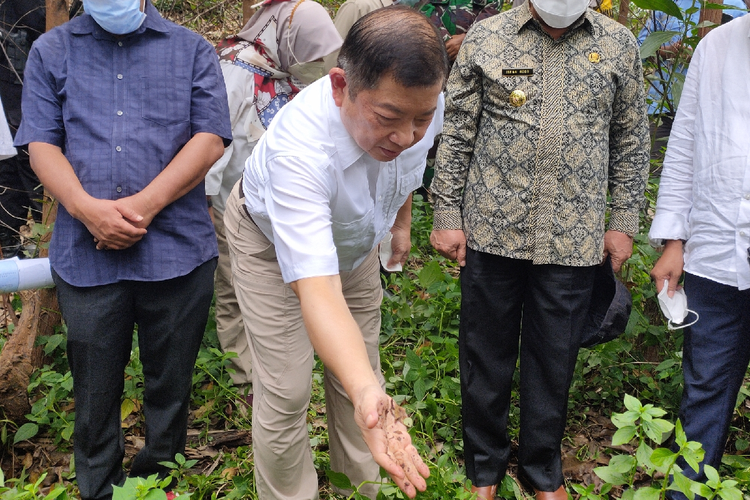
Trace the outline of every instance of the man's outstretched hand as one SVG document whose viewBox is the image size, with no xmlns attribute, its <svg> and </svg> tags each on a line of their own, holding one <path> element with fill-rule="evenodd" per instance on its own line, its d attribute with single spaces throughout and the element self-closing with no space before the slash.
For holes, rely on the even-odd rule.
<svg viewBox="0 0 750 500">
<path fill-rule="evenodd" d="M 406 416 L 405 410 L 399 406 L 376 385 L 364 390 L 355 406 L 355 419 L 376 462 L 387 471 L 398 487 L 410 498 L 414 498 L 417 491 L 425 491 L 426 486 L 425 478 L 429 477 L 429 470 L 412 444 L 411 438 L 403 421 Z"/>
</svg>

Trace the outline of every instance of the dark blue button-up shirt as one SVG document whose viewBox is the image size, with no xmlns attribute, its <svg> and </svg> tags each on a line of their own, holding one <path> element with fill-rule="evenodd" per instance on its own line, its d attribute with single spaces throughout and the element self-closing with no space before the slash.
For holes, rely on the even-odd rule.
<svg viewBox="0 0 750 500">
<path fill-rule="evenodd" d="M 15 139 L 16 145 L 43 142 L 61 147 L 86 192 L 96 198 L 113 200 L 139 193 L 162 171 L 194 134 L 204 132 L 216 134 L 228 145 L 232 138 L 225 87 L 215 51 L 202 37 L 162 18 L 148 1 L 145 22 L 135 33 L 119 37 L 107 33 L 88 15 L 80 16 L 40 37 L 33 45 L 26 70 L 23 98 L 23 120 Z M 92 234 L 60 205 L 50 246 L 51 266 L 65 281 L 75 286 L 103 285 L 124 280 L 157 281 L 183 276 L 218 254 L 214 230 L 207 211 L 204 186 L 202 182 L 187 194 L 168 206 L 154 218 L 142 240 L 126 250 L 96 251 Z"/>
</svg>

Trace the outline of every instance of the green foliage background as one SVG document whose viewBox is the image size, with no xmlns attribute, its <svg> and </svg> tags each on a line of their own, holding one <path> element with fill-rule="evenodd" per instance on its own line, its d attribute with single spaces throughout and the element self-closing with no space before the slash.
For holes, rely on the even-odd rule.
<svg viewBox="0 0 750 500">
<path fill-rule="evenodd" d="M 458 364 L 458 335 L 460 296 L 458 267 L 437 255 L 429 244 L 431 206 L 417 195 L 413 206 L 412 253 L 405 272 L 383 275 L 383 284 L 386 291 L 382 307 L 381 356 L 388 391 L 410 413 L 412 437 L 432 469 L 427 491 L 418 498 L 466 498 L 460 419 L 461 403 Z M 657 307 L 655 288 L 648 274 L 659 254 L 648 245 L 647 235 L 655 205 L 661 163 L 654 161 L 647 189 L 647 205 L 642 213 L 640 235 L 636 237 L 633 255 L 624 266 L 619 276 L 632 292 L 634 308 L 626 331 L 620 338 L 592 349 L 581 349 L 569 400 L 569 443 L 575 430 L 586 426 L 591 413 L 608 417 L 626 409 L 622 402 L 631 396 L 664 409 L 647 411 L 673 422 L 677 415 L 682 382 L 680 366 L 682 334 L 668 331 Z M 65 330 L 42 340 L 51 363 L 34 374 L 29 390 L 33 405 L 27 422 L 0 421 L 3 467 L 13 460 L 15 477 L 0 481 L 0 498 L 66 498 L 75 495 L 75 462 L 48 485 L 40 470 L 19 468 L 15 462 L 15 447 L 28 440 L 44 440 L 62 451 L 70 451 L 74 412 L 72 384 L 64 353 Z M 213 430 L 250 429 L 250 410 L 245 408 L 229 377 L 229 354 L 220 353 L 212 313 L 193 377 L 192 430 L 198 431 L 200 445 L 211 446 Z M 222 448 L 213 459 L 187 460 L 179 455 L 171 465 L 177 492 L 190 493 L 192 498 L 255 498 L 251 447 Z M 242 27 L 241 3 L 236 0 L 156 0 L 155 4 L 166 17 L 204 34 L 212 43 Z M 315 463 L 320 473 L 321 497 L 337 498 L 330 485 L 348 486 L 348 479 L 327 471 L 329 463 L 322 391 L 322 368 L 318 362 L 314 376 L 314 390 L 308 421 Z M 750 461 L 744 455 L 749 449 L 748 390 L 745 386 L 738 397 L 722 474 L 735 478 L 737 486 L 747 492 L 750 484 Z M 128 370 L 121 414 L 130 434 L 142 432 L 142 375 L 136 343 Z M 655 50 L 672 36 L 656 34 L 643 44 L 645 86 L 667 67 L 665 83 L 678 99 L 683 78 Z M 691 10 L 682 11 L 670 0 L 634 0 L 628 22 L 635 35 L 642 29 L 651 8 L 687 17 Z M 610 475 L 608 481 L 588 484 L 569 484 L 569 491 L 579 498 L 595 500 L 608 496 L 620 497 L 624 491 Z M 118 493 L 118 498 L 162 498 L 162 484 L 154 478 L 131 484 Z M 696 26 L 689 21 L 681 35 L 684 42 L 676 61 L 687 66 L 691 50 L 697 43 Z M 498 493 L 505 498 L 521 498 L 527 494 L 508 476 Z M 518 394 L 515 389 L 509 427 L 514 438 L 518 425 Z M 601 474 L 613 474 L 619 462 L 635 466 L 635 459 L 617 459 Z M 380 498 L 403 498 L 393 486 L 384 486 Z M 676 104 L 665 98 L 656 103 L 662 109 L 671 109 Z M 337 0 L 326 0 L 322 3 L 334 14 Z M 360 498 L 356 490 L 349 498 Z"/>
</svg>

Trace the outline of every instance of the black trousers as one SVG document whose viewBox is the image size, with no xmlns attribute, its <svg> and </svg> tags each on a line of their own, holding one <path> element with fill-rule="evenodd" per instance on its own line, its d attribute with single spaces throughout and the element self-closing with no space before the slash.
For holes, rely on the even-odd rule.
<svg viewBox="0 0 750 500">
<path fill-rule="evenodd" d="M 0 161 L 0 244 L 3 250 L 3 256 L 7 258 L 15 256 L 19 252 L 20 242 L 20 227 L 26 224 L 30 208 L 34 220 L 38 222 L 41 220 L 43 189 L 37 177 L 30 166 L 28 152 L 25 148 L 17 148 L 18 154 L 14 157 Z"/>
<path fill-rule="evenodd" d="M 552 265 L 534 265 L 529 261 L 511 259 L 468 249 L 466 265 L 461 274 L 462 303 L 459 348 L 463 407 L 462 411 L 465 459 L 468 477 L 476 487 L 498 484 L 505 475 L 510 451 L 510 439 L 507 431 L 512 381 L 520 349 L 520 425 L 518 462 L 521 474 L 539 491 L 556 491 L 563 483 L 560 446 L 565 430 L 569 386 L 575 368 L 581 334 L 593 289 L 594 267 L 572 267 Z"/>
<path fill-rule="evenodd" d="M 67 354 L 73 378 L 76 415 L 74 431 L 74 452 L 78 485 L 82 499 L 109 499 L 112 495 L 112 484 L 119 485 L 126 479 L 121 464 L 124 456 L 124 440 L 121 428 L 121 405 L 124 386 L 124 370 L 130 358 L 134 326 L 138 325 L 138 342 L 144 377 L 145 446 L 133 459 L 130 476 L 143 476 L 168 472 L 158 461 L 173 461 L 176 454 L 184 452 L 193 369 L 205 328 L 213 293 L 213 281 L 216 259 L 212 259 L 185 276 L 158 282 L 126 281 L 94 287 L 75 287 L 65 282 L 52 270 L 63 318 L 68 328 Z"/>
</svg>

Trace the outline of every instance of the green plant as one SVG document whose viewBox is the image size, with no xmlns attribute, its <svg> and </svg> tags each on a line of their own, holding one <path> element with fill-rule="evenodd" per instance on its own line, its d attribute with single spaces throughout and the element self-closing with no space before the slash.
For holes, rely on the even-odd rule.
<svg viewBox="0 0 750 500">
<path fill-rule="evenodd" d="M 167 500 L 167 494 L 165 490 L 169 485 L 172 479 L 171 475 L 159 480 L 157 473 L 146 478 L 136 477 L 131 477 L 127 478 L 123 486 L 113 486 L 113 491 L 112 500 Z M 191 494 L 185 494 L 178 497 L 188 499 Z"/>
<path fill-rule="evenodd" d="M 27 483 L 25 481 L 26 477 L 24 473 L 17 479 L 8 479 L 7 482 L 1 469 L 0 472 L 0 500 L 35 500 L 37 499 L 50 500 L 56 499 L 61 500 L 67 500 L 71 498 L 68 494 L 67 490 L 64 486 L 57 484 L 53 486 L 47 494 L 42 493 L 42 485 L 47 475 L 46 473 L 40 475 L 36 481 Z"/>
<path fill-rule="evenodd" d="M 613 414 L 612 421 L 618 429 L 612 438 L 613 446 L 627 444 L 634 440 L 638 443 L 635 455 L 618 455 L 611 458 L 609 465 L 595 468 L 594 472 L 606 482 L 599 495 L 609 492 L 613 486 L 627 486 L 621 497 L 625 500 L 663 500 L 667 490 L 680 491 L 692 500 L 697 494 L 709 500 L 718 496 L 724 500 L 741 500 L 743 493 L 736 487 L 738 481 L 732 480 L 721 481 L 717 471 L 708 464 L 704 468 L 708 480 L 704 483 L 696 482 L 683 475 L 677 460 L 682 460 L 695 471 L 699 471 L 699 463 L 703 460 L 704 452 L 700 443 L 688 441 L 679 421 L 674 425 L 660 417 L 666 415 L 665 411 L 650 404 L 643 405 L 635 397 L 625 395 L 626 412 Z M 593 500 L 598 500 L 598 496 L 593 489 L 574 486 L 574 491 Z M 650 484 L 637 488 L 634 485 L 637 472 L 652 478 Z M 654 449 L 648 443 L 662 444 L 672 432 L 674 429 L 674 443 L 671 448 L 658 447 Z"/>
</svg>

